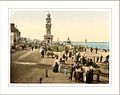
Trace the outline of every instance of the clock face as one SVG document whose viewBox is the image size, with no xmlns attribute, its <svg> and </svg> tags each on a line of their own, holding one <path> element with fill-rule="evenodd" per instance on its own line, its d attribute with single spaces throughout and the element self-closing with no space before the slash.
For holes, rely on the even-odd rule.
<svg viewBox="0 0 120 95">
<path fill-rule="evenodd" d="M 47 17 L 46 20 L 48 22 L 52 21 L 50 20 L 52 19 Z"/>
<path fill-rule="evenodd" d="M 48 20 L 47 23 L 50 23 L 50 20 Z"/>
</svg>

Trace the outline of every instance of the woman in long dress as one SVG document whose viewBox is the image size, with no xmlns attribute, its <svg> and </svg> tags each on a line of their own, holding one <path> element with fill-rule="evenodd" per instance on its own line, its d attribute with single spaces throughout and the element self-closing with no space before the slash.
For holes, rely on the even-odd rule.
<svg viewBox="0 0 120 95">
<path fill-rule="evenodd" d="M 86 76 L 89 70 L 88 66 L 85 64 L 84 65 L 82 68 L 83 70 L 83 80 L 86 84 L 87 77 Z"/>
<path fill-rule="evenodd" d="M 58 66 L 59 66 L 57 62 L 56 62 L 53 68 L 53 72 L 58 72 Z"/>
<path fill-rule="evenodd" d="M 57 56 L 54 62 L 53 67 L 53 72 L 58 72 L 59 67 L 59 63 L 58 56 Z"/>
</svg>

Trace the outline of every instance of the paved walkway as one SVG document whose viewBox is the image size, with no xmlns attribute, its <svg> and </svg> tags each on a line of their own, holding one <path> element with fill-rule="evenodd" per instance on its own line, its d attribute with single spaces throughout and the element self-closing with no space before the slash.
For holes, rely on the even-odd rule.
<svg viewBox="0 0 120 95">
<path fill-rule="evenodd" d="M 14 81 L 16 83 L 40 83 L 40 78 L 42 78 L 42 83 L 75 83 L 74 76 L 72 81 L 68 80 L 69 75 L 68 73 L 68 76 L 65 76 L 64 73 L 54 73 L 52 70 L 52 66 L 54 62 L 54 58 L 45 56 L 45 58 L 41 58 L 40 54 L 38 50 L 33 50 L 35 51 L 30 51 L 25 54 L 24 54 L 17 58 L 20 60 L 17 61 L 11 62 L 15 64 L 14 67 L 13 73 L 14 72 L 16 72 L 17 75 L 14 77 L 16 77 Z M 72 58 L 69 58 L 66 63 L 66 65 L 69 65 L 73 63 L 71 59 Z M 107 83 L 108 79 L 108 78 L 103 76 L 102 75 L 101 80 Z M 60 56 L 60 57 L 62 56 L 62 52 L 56 52 L 54 53 Z M 48 69 L 48 77 L 46 77 L 46 69 Z M 96 75 L 94 75 L 94 80 L 96 80 Z M 63 64 L 63 68 L 64 70 L 64 66 Z M 96 83 L 96 81 L 93 82 Z M 102 81 L 101 83 L 103 83 Z"/>
<path fill-rule="evenodd" d="M 63 74 L 65 73 L 55 73 L 51 70 L 47 71 L 49 72 L 48 75 L 48 77 L 43 77 L 43 81 L 41 82 L 46 83 L 69 83 L 69 81 L 65 75 Z"/>
</svg>

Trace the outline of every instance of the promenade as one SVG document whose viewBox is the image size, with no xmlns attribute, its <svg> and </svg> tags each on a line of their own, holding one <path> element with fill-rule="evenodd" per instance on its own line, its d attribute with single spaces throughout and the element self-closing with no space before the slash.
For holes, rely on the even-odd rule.
<svg viewBox="0 0 120 95">
<path fill-rule="evenodd" d="M 41 80 L 41 83 L 75 83 L 75 81 L 74 76 L 72 81 L 68 80 L 69 74 L 69 72 L 67 76 L 65 76 L 63 70 L 64 72 L 64 67 L 67 66 L 68 66 L 73 63 L 72 59 L 70 58 L 66 61 L 65 65 L 62 65 L 61 68 L 61 73 L 55 73 L 52 71 L 53 67 L 52 66 L 54 62 L 54 58 L 45 56 L 46 57 L 42 58 L 41 57 L 40 53 L 38 49 L 34 49 L 36 50 L 31 51 L 33 50 L 25 50 L 21 52 L 17 52 L 11 55 L 11 83 L 40 83 Z M 103 83 L 108 83 L 109 78 L 108 77 L 108 73 L 109 73 L 107 69 L 104 69 L 104 65 L 102 65 L 101 68 L 100 68 L 103 75 L 99 77 L 101 81 L 99 82 L 100 84 Z M 61 52 L 53 52 L 58 55 L 60 56 L 58 57 L 61 57 L 63 53 Z M 94 79 L 93 84 L 96 83 L 98 84 L 97 80 L 96 82 L 96 75 L 94 75 Z M 92 54 L 88 51 L 85 53 L 90 56 Z M 101 54 L 100 50 L 97 55 L 93 52 L 93 55 L 96 56 L 99 54 Z M 46 69 L 48 73 L 48 77 L 46 77 Z M 96 63 L 99 65 L 101 65 L 101 63 Z"/>
</svg>

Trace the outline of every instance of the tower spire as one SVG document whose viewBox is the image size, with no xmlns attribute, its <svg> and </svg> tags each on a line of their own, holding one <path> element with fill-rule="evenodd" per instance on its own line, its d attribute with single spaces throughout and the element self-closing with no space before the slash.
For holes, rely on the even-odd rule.
<svg viewBox="0 0 120 95">
<path fill-rule="evenodd" d="M 51 28 L 52 24 L 51 23 L 51 14 L 48 12 L 46 20 L 46 35 L 44 35 L 44 39 L 45 39 L 47 43 L 52 43 L 53 37 L 53 35 L 51 35 Z"/>
</svg>

